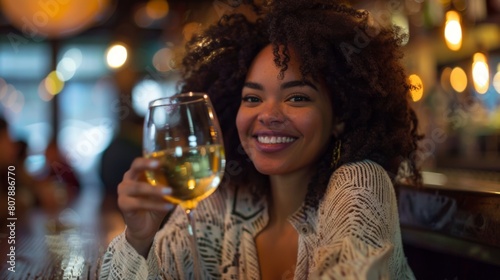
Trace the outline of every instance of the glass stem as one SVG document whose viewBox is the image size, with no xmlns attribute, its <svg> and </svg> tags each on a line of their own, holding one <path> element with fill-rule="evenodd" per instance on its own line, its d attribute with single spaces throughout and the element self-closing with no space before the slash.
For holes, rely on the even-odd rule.
<svg viewBox="0 0 500 280">
<path fill-rule="evenodd" d="M 186 209 L 185 212 L 186 212 L 188 221 L 189 221 L 188 226 L 188 231 L 190 242 L 193 259 L 193 272 L 194 280 L 201 280 L 201 268 L 199 258 L 199 253 L 196 238 L 196 231 L 194 215 L 194 209 Z"/>
</svg>

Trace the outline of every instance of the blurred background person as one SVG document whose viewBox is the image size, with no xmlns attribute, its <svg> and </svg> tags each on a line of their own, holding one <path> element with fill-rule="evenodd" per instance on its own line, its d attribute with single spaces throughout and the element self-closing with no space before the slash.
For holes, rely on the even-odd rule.
<svg viewBox="0 0 500 280">
<path fill-rule="evenodd" d="M 39 205 L 44 212 L 50 216 L 55 216 L 62 210 L 67 207 L 70 207 L 74 203 L 80 192 L 80 184 L 75 172 L 59 149 L 56 141 L 51 141 L 45 151 L 45 164 L 42 171 L 36 178 L 38 182 L 36 188 L 37 197 Z"/>
</svg>

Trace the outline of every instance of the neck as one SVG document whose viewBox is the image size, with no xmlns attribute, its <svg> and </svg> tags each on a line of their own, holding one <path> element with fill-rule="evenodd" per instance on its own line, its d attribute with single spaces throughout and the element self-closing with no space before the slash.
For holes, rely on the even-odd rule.
<svg viewBox="0 0 500 280">
<path fill-rule="evenodd" d="M 287 218 L 300 208 L 305 198 L 307 192 L 307 188 L 310 178 L 310 172 L 299 172 L 292 175 L 289 174 L 285 175 L 270 175 L 271 198 L 272 200 L 270 204 L 270 223 L 283 224 L 288 223 Z"/>
</svg>

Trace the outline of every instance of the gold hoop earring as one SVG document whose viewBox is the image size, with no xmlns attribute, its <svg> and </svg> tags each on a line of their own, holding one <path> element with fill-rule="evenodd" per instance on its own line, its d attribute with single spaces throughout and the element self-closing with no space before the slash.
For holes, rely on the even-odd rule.
<svg viewBox="0 0 500 280">
<path fill-rule="evenodd" d="M 330 167 L 333 169 L 334 168 L 336 168 L 340 159 L 341 153 L 341 140 L 339 139 L 337 139 L 334 144 L 332 155 L 332 159 Z"/>
</svg>

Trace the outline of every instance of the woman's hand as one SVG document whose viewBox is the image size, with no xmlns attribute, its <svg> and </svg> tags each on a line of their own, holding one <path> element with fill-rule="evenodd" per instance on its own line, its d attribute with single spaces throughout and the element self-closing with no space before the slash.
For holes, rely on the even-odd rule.
<svg viewBox="0 0 500 280">
<path fill-rule="evenodd" d="M 158 162 L 152 159 L 140 158 L 136 158 L 133 162 L 129 170 L 125 173 L 122 181 L 118 186 L 118 205 L 122 213 L 127 226 L 126 233 L 127 240 L 142 256 L 146 257 L 148 253 L 156 232 L 158 231 L 162 221 L 166 215 L 174 206 L 166 201 L 163 197 L 171 193 L 171 189 L 165 186 L 153 186 L 146 181 L 144 173 L 147 170 L 153 170 L 158 168 Z"/>
</svg>

